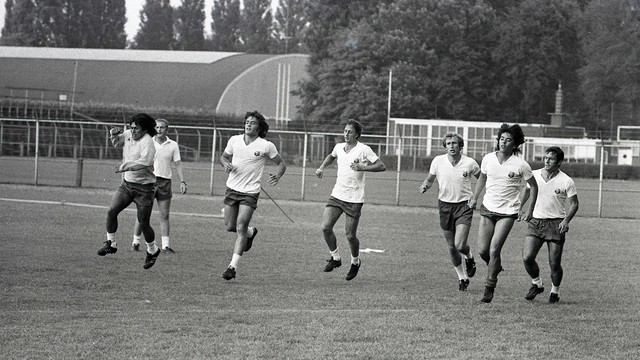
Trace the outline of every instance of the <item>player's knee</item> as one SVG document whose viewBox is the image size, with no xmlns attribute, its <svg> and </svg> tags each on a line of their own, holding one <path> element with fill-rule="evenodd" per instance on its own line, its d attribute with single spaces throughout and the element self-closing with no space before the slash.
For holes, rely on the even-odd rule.
<svg viewBox="0 0 640 360">
<path fill-rule="evenodd" d="M 525 264 L 534 264 L 535 262 L 535 256 L 533 256 L 530 254 L 523 254 L 522 259 Z"/>
<path fill-rule="evenodd" d="M 328 235 L 332 233 L 333 232 L 333 228 L 327 225 L 323 224 L 322 228 L 322 232 L 326 235 Z"/>
</svg>

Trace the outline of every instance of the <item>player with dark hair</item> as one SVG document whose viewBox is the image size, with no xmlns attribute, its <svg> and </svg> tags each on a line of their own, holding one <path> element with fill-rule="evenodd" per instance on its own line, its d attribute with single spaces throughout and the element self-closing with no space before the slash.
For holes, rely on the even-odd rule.
<svg viewBox="0 0 640 360">
<path fill-rule="evenodd" d="M 538 187 L 529 164 L 517 155 L 521 152 L 520 146 L 526 141 L 521 127 L 516 124 L 511 126 L 503 123 L 498 132 L 496 150 L 484 156 L 481 163 L 481 173 L 469 204 L 472 209 L 476 207 L 478 199 L 486 185 L 486 190 L 480 211 L 481 216 L 478 237 L 478 253 L 488 266 L 488 272 L 485 284 L 485 290 L 481 301 L 487 303 L 492 301 L 498 280 L 497 276 L 503 270 L 501 260 L 501 250 L 516 219 L 528 221 L 531 217 L 537 198 Z M 531 187 L 531 201 L 529 206 L 525 211 L 520 202 L 520 191 L 525 180 Z"/>
<path fill-rule="evenodd" d="M 366 171 L 375 172 L 386 171 L 385 165 L 370 147 L 358 141 L 361 135 L 362 129 L 361 124 L 353 119 L 348 119 L 344 128 L 344 136 L 345 142 L 337 144 L 316 171 L 318 178 L 323 178 L 324 169 L 336 160 L 338 166 L 336 183 L 324 211 L 322 229 L 325 241 L 329 248 L 331 256 L 323 271 L 330 272 L 335 268 L 340 267 L 342 263 L 338 250 L 337 241 L 333 228 L 342 213 L 346 213 L 345 227 L 346 237 L 349 243 L 351 252 L 351 266 L 345 280 L 351 280 L 357 276 L 361 263 L 359 256 L 359 240 L 357 236 L 357 230 L 364 200 L 365 176 Z"/>
<path fill-rule="evenodd" d="M 169 128 L 169 122 L 164 119 L 156 119 L 156 126 L 157 134 L 154 138 L 153 142 L 156 152 L 154 160 L 153 171 L 156 177 L 156 187 L 154 196 L 157 202 L 160 213 L 162 251 L 166 253 L 172 253 L 176 252 L 170 247 L 170 221 L 169 219 L 171 200 L 173 196 L 172 187 L 172 171 L 171 164 L 175 165 L 177 174 L 180 180 L 180 193 L 185 194 L 187 190 L 187 184 L 184 177 L 182 163 L 178 143 L 167 136 Z M 132 249 L 135 251 L 139 251 L 142 230 L 140 224 L 136 221 L 133 238 Z"/>
<path fill-rule="evenodd" d="M 260 194 L 262 177 L 266 160 L 269 159 L 279 166 L 276 174 L 270 174 L 268 183 L 274 187 L 286 171 L 286 164 L 272 142 L 265 140 L 269 127 L 263 115 L 256 111 L 247 112 L 244 118 L 244 134 L 232 136 L 220 158 L 220 162 L 225 170 L 229 175 L 226 183 L 227 187 L 224 200 L 224 214 L 227 231 L 236 233 L 236 238 L 233 255 L 229 265 L 222 275 L 226 281 L 235 278 L 237 265 L 242 255 L 252 247 L 253 241 L 259 230 L 249 226 L 253 213 L 257 207 L 258 198 Z"/>
<path fill-rule="evenodd" d="M 433 185 L 434 179 L 438 179 L 438 199 L 440 222 L 448 248 L 451 260 L 458 277 L 460 291 L 466 291 L 469 284 L 469 278 L 475 276 L 476 266 L 470 248 L 467 242 L 473 216 L 473 211 L 468 204 L 473 192 L 471 188 L 471 176 L 478 178 L 480 174 L 480 168 L 475 160 L 466 156 L 461 152 L 464 147 L 464 140 L 458 133 L 448 132 L 443 138 L 443 145 L 448 153 L 436 156 L 431 163 L 429 173 L 420 188 L 421 193 L 425 193 Z"/>
<path fill-rule="evenodd" d="M 155 234 L 150 224 L 153 203 L 156 178 L 153 172 L 153 166 L 155 151 L 153 136 L 157 134 L 155 120 L 147 114 L 140 113 L 133 116 L 129 122 L 130 128 L 123 131 L 117 127 L 110 129 L 110 139 L 114 147 L 123 147 L 123 163 L 117 167 L 116 172 L 122 172 L 122 183 L 113 195 L 106 222 L 107 239 L 103 248 L 98 251 L 98 255 L 103 256 L 117 253 L 117 246 L 115 235 L 118 228 L 118 215 L 133 202 L 137 208 L 137 221 L 139 222 L 147 244 L 147 252 L 143 269 L 150 269 L 155 263 L 160 251 L 155 241 Z"/>
<path fill-rule="evenodd" d="M 551 146 L 545 150 L 544 168 L 532 171 L 538 185 L 537 201 L 533 213 L 533 218 L 528 221 L 527 230 L 523 246 L 523 258 L 525 269 L 531 278 L 532 285 L 525 297 L 528 300 L 533 300 L 536 296 L 544 291 L 543 283 L 540 277 L 540 269 L 536 261 L 536 257 L 543 244 L 547 244 L 552 286 L 549 298 L 549 303 L 555 303 L 559 301 L 559 289 L 563 276 L 561 261 L 566 234 L 569 230 L 569 223 L 578 211 L 579 203 L 575 183 L 570 177 L 560 170 L 564 157 L 564 153 L 558 146 Z M 525 204 L 530 195 L 530 189 L 526 186 L 521 193 L 521 203 Z M 565 205 L 568 199 L 569 205 L 568 212 Z"/>
</svg>

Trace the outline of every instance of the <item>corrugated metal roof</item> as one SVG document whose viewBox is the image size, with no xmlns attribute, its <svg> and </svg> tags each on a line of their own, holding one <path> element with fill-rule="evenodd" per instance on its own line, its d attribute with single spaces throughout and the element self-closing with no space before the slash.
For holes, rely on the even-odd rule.
<svg viewBox="0 0 640 360">
<path fill-rule="evenodd" d="M 0 57 L 7 58 L 42 59 L 81 60 L 119 61 L 152 62 L 193 63 L 209 64 L 242 53 L 228 52 L 194 51 L 145 50 L 125 49 L 95 49 L 73 48 L 55 48 L 33 47 L 12 47 L 0 46 Z"/>
</svg>

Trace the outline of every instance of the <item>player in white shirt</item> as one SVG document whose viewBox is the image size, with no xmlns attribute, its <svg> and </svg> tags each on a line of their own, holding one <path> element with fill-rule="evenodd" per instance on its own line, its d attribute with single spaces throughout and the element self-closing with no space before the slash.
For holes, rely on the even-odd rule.
<svg viewBox="0 0 640 360">
<path fill-rule="evenodd" d="M 497 150 L 484 156 L 481 163 L 481 174 L 476 185 L 473 196 L 469 204 L 470 208 L 475 208 L 481 193 L 486 185 L 486 190 L 480 211 L 481 216 L 478 237 L 478 253 L 488 266 L 488 273 L 485 283 L 485 290 L 481 301 L 487 303 L 492 302 L 498 274 L 503 270 L 501 262 L 501 250 L 516 219 L 528 221 L 531 217 L 537 196 L 537 183 L 531 172 L 529 164 L 517 155 L 521 152 L 519 147 L 526 140 L 520 126 L 516 124 L 511 126 L 503 124 L 498 131 L 497 140 Z M 526 181 L 531 187 L 532 201 L 527 209 L 522 208 L 519 200 L 521 189 Z"/>
<path fill-rule="evenodd" d="M 536 296 L 544 291 L 543 283 L 540 277 L 540 269 L 536 261 L 536 257 L 543 244 L 547 244 L 551 275 L 552 287 L 549 298 L 549 303 L 555 303 L 559 301 L 559 289 L 563 276 L 563 269 L 561 265 L 562 252 L 565 241 L 565 235 L 569 230 L 569 223 L 578 211 L 579 203 L 575 183 L 571 178 L 559 169 L 564 159 L 564 153 L 557 145 L 545 149 L 544 168 L 532 172 L 538 184 L 538 193 L 537 200 L 533 213 L 533 218 L 529 220 L 523 246 L 523 258 L 525 269 L 532 280 L 532 285 L 525 297 L 528 300 L 533 300 Z M 521 202 L 525 203 L 528 199 L 530 190 L 528 186 L 521 191 Z M 567 201 L 569 206 L 568 212 L 566 208 Z"/>
<path fill-rule="evenodd" d="M 464 147 L 464 140 L 458 133 L 446 133 L 443 139 L 443 146 L 448 150 L 446 154 L 436 156 L 431 164 L 429 173 L 420 188 L 421 193 L 425 193 L 432 185 L 437 177 L 439 189 L 438 190 L 440 225 L 443 230 L 452 262 L 458 277 L 460 291 L 466 291 L 469 284 L 469 278 L 474 276 L 477 268 L 467 241 L 474 211 L 467 205 L 472 195 L 471 182 L 471 176 L 480 177 L 480 168 L 475 160 L 460 153 Z"/>
<path fill-rule="evenodd" d="M 364 200 L 365 176 L 366 171 L 375 172 L 386 171 L 385 165 L 369 146 L 359 142 L 362 130 L 361 124 L 353 119 L 348 119 L 344 129 L 344 143 L 336 144 L 331 152 L 316 171 L 318 178 L 323 178 L 324 169 L 336 160 L 338 166 L 336 183 L 324 211 L 322 229 L 325 240 L 329 248 L 331 256 L 323 271 L 329 272 L 336 268 L 341 266 L 341 258 L 339 254 L 336 236 L 332 229 L 343 212 L 346 216 L 345 227 L 346 237 L 349 243 L 351 254 L 351 267 L 345 279 L 349 281 L 357 276 L 361 263 L 359 256 L 359 240 L 357 236 L 357 230 Z"/>
<path fill-rule="evenodd" d="M 137 219 L 140 223 L 147 244 L 147 248 L 144 269 L 148 269 L 154 265 L 159 254 L 160 250 L 155 241 L 155 234 L 150 224 L 150 219 L 152 211 L 156 178 L 153 172 L 153 164 L 155 153 L 155 148 L 153 144 L 153 138 L 156 134 L 155 121 L 152 117 L 144 113 L 140 113 L 133 116 L 129 123 L 130 129 L 123 131 L 118 128 L 110 128 L 110 139 L 114 147 L 123 147 L 123 163 L 119 165 L 116 171 L 123 173 L 123 181 L 113 196 L 110 207 L 108 211 L 106 224 L 107 236 L 104 247 L 97 252 L 99 256 L 117 253 L 117 244 L 115 236 L 118 226 L 117 216 L 133 202 L 137 209 Z"/>
<path fill-rule="evenodd" d="M 286 164 L 272 142 L 265 140 L 269 127 L 263 115 L 256 111 L 245 114 L 244 134 L 232 136 L 229 140 L 220 160 L 225 171 L 229 174 L 226 184 L 227 188 L 224 201 L 224 214 L 227 231 L 236 233 L 236 238 L 232 260 L 222 276 L 226 281 L 235 278 L 237 265 L 243 253 L 249 250 L 258 231 L 255 227 L 248 227 L 256 207 L 261 188 L 261 181 L 266 160 L 269 159 L 278 165 L 277 173 L 269 175 L 268 184 L 275 186 L 286 171 Z"/>
<path fill-rule="evenodd" d="M 169 217 L 171 201 L 173 196 L 172 187 L 172 170 L 171 165 L 174 164 L 180 181 L 180 190 L 183 195 L 187 190 L 187 185 L 183 173 L 183 168 L 178 144 L 167 136 L 169 127 L 168 121 L 164 119 L 156 119 L 156 128 L 157 134 L 154 138 L 153 142 L 156 152 L 154 160 L 154 173 L 156 177 L 156 187 L 154 196 L 157 202 L 160 213 L 161 231 L 161 246 L 162 252 L 169 253 L 175 252 L 170 245 L 170 224 Z M 138 221 L 136 221 L 134 232 L 132 247 L 133 251 L 139 251 L 142 230 Z"/>
</svg>

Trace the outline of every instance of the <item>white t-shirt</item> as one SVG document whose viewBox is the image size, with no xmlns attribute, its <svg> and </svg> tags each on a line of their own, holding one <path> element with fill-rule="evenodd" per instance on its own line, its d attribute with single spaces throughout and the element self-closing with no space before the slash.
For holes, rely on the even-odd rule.
<svg viewBox="0 0 640 360">
<path fill-rule="evenodd" d="M 531 170 L 530 165 L 520 157 L 513 155 L 502 164 L 498 160 L 497 153 L 493 152 L 484 156 L 481 163 L 481 172 L 487 176 L 486 187 L 486 191 L 483 200 L 483 205 L 490 211 L 501 214 L 509 215 L 518 213 L 520 205 L 519 194 L 525 182 L 533 176 Z"/>
<path fill-rule="evenodd" d="M 351 169 L 350 166 L 355 160 L 361 163 L 375 163 L 379 158 L 369 146 L 358 142 L 355 147 L 351 149 L 347 154 L 344 149 L 347 143 L 340 143 L 335 145 L 330 156 L 337 157 L 337 176 L 336 183 L 332 191 L 331 196 L 343 201 L 353 203 L 364 203 L 365 171 L 356 171 Z"/>
<path fill-rule="evenodd" d="M 471 179 L 479 170 L 479 166 L 475 160 L 465 155 L 461 155 L 460 161 L 454 166 L 450 162 L 447 154 L 436 156 L 432 161 L 429 172 L 437 177 L 438 184 L 439 188 L 438 193 L 438 199 L 444 202 L 453 203 L 457 203 L 467 201 L 471 198 L 473 192 L 471 188 Z"/>
<path fill-rule="evenodd" d="M 243 134 L 233 136 L 230 138 L 224 151 L 227 155 L 232 155 L 232 163 L 234 170 L 229 175 L 226 184 L 227 187 L 236 191 L 246 193 L 260 193 L 261 181 L 265 163 L 267 158 L 272 159 L 279 154 L 274 144 L 264 139 L 259 137 L 249 144 L 245 144 Z"/>
<path fill-rule="evenodd" d="M 155 148 L 153 144 L 154 140 L 149 134 L 145 134 L 137 141 L 133 139 L 131 130 L 126 130 L 121 134 L 119 136 L 123 142 L 123 162 L 129 165 L 142 165 L 149 166 L 141 170 L 133 171 L 127 171 L 123 173 L 123 179 L 128 182 L 143 184 L 155 183 L 156 179 L 153 171 L 153 167 L 155 152 Z"/>
<path fill-rule="evenodd" d="M 172 171 L 171 164 L 181 160 L 181 158 L 178 144 L 167 137 L 163 143 L 160 143 L 154 139 L 154 143 L 156 151 L 154 162 L 154 173 L 157 177 L 161 177 L 167 179 L 172 179 Z"/>
<path fill-rule="evenodd" d="M 533 217 L 539 219 L 562 219 L 566 217 L 566 200 L 571 197 L 577 195 L 577 191 L 574 181 L 567 175 L 561 171 L 555 176 L 547 182 L 542 177 L 542 169 L 532 171 L 538 185 L 538 194 L 537 199 L 533 213 Z"/>
</svg>

